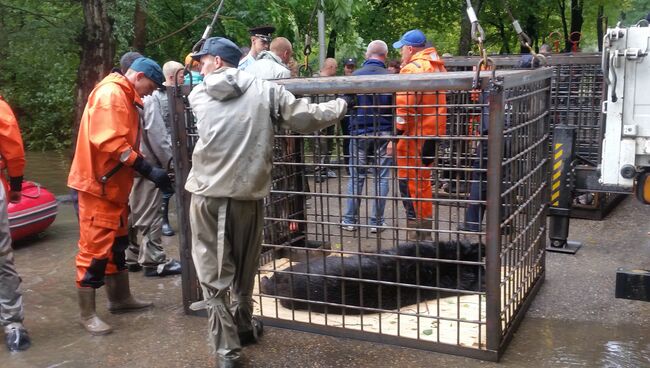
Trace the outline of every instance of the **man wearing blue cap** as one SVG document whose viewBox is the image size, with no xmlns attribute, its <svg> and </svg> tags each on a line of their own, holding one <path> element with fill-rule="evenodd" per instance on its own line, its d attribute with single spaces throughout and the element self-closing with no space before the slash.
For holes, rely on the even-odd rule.
<svg viewBox="0 0 650 368">
<path fill-rule="evenodd" d="M 398 169 L 399 187 L 407 217 L 407 227 L 414 230 L 409 230 L 407 234 L 409 240 L 430 240 L 432 227 L 432 202 L 427 200 L 432 199 L 431 170 L 425 166 L 422 160 L 422 148 L 426 139 L 408 139 L 408 137 L 432 137 L 446 135 L 446 98 L 444 93 L 409 93 L 396 93 L 396 109 L 395 128 L 405 139 L 398 139 L 396 150 Z M 422 31 L 415 29 L 405 33 L 392 47 L 401 50 L 402 62 L 401 74 L 446 72 L 444 64 L 433 47 L 427 47 L 427 39 Z"/>
<path fill-rule="evenodd" d="M 108 298 L 108 310 L 112 313 L 121 313 L 149 308 L 153 303 L 136 300 L 131 294 L 125 260 L 125 251 L 128 245 L 128 201 L 134 177 L 134 171 L 153 182 L 164 192 L 173 192 L 170 179 L 165 170 L 152 166 L 138 153 L 138 144 L 140 137 L 138 108 L 142 108 L 142 97 L 148 95 L 163 84 L 163 73 L 157 63 L 150 59 L 142 57 L 135 60 L 124 75 L 116 71 L 108 75 L 91 92 L 80 122 L 75 153 L 68 180 L 68 186 L 78 192 L 80 234 L 79 251 L 76 257 L 76 279 L 80 312 L 80 324 L 92 335 L 103 335 L 111 332 L 112 328 L 95 314 L 95 290 L 105 284 Z"/>
<path fill-rule="evenodd" d="M 320 130 L 339 121 L 346 111 L 346 102 L 340 98 L 320 104 L 311 104 L 305 99 L 297 99 L 282 86 L 257 78 L 250 73 L 235 69 L 242 53 L 236 44 L 225 38 L 215 37 L 206 40 L 202 48 L 194 57 L 201 62 L 201 72 L 204 76 L 203 83 L 195 87 L 188 97 L 196 120 L 198 139 L 192 155 L 192 166 L 185 187 L 192 195 L 189 212 L 192 237 L 192 255 L 205 300 L 194 304 L 190 308 L 208 310 L 210 335 L 220 367 L 237 367 L 242 345 L 256 342 L 262 331 L 261 322 L 252 317 L 253 305 L 252 292 L 262 244 L 263 214 L 263 199 L 270 194 L 274 136 L 274 129 L 290 129 L 304 133 Z"/>
</svg>

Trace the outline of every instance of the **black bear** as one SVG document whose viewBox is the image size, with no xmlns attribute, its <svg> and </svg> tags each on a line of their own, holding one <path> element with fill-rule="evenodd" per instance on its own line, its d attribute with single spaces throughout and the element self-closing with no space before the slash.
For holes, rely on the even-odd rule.
<svg viewBox="0 0 650 368">
<path fill-rule="evenodd" d="M 355 255 L 346 257 L 332 256 L 305 263 L 300 263 L 284 270 L 295 273 L 306 273 L 310 275 L 277 272 L 270 278 L 265 276 L 261 280 L 261 290 L 264 294 L 304 300 L 280 299 L 280 304 L 286 308 L 341 314 L 360 314 L 364 308 L 392 310 L 432 299 L 454 295 L 451 291 L 423 289 L 417 285 L 479 292 L 484 290 L 484 265 L 460 264 L 452 261 L 467 261 L 480 262 L 484 254 L 484 245 L 465 241 L 451 241 L 449 242 L 425 242 L 400 244 L 396 248 L 383 251 L 377 254 Z M 313 303 L 313 301 L 359 307 L 361 308 L 346 308 L 338 306 Z M 417 258 L 396 258 L 394 256 L 413 257 Z M 382 285 L 372 280 L 387 282 Z M 336 277 L 325 277 L 321 275 L 328 275 Z"/>
</svg>

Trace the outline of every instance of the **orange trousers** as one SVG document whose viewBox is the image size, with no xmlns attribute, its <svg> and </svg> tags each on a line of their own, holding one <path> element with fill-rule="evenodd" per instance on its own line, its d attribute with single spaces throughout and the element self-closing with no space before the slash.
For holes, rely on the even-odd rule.
<svg viewBox="0 0 650 368">
<path fill-rule="evenodd" d="M 76 257 L 76 282 L 78 287 L 87 287 L 98 288 L 104 285 L 104 276 L 114 274 L 126 270 L 125 251 L 128 246 L 128 205 L 115 203 L 81 191 L 78 194 L 80 237 L 78 245 L 79 251 Z"/>
<path fill-rule="evenodd" d="M 422 161 L 422 147 L 425 140 L 406 140 L 398 140 L 396 149 L 398 172 L 398 178 L 407 181 L 408 185 L 408 193 L 402 193 L 402 195 L 408 197 L 404 200 L 411 200 L 417 219 L 428 219 L 432 218 L 433 205 L 431 201 L 421 201 L 432 199 L 431 169 L 425 166 Z"/>
</svg>

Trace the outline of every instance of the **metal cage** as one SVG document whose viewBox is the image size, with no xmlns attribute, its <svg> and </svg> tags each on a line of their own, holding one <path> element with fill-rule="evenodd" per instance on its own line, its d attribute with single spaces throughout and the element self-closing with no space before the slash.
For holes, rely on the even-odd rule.
<svg viewBox="0 0 650 368">
<path fill-rule="evenodd" d="M 602 103 L 607 88 L 604 82 L 601 64 L 602 55 L 598 53 L 569 53 L 567 54 L 554 54 L 546 56 L 547 65 L 553 68 L 550 113 L 551 135 L 555 126 L 564 125 L 576 128 L 576 143 L 575 150 L 582 170 L 596 170 L 601 158 L 605 119 L 602 110 Z M 571 215 L 574 217 L 599 220 L 605 217 L 625 196 L 619 193 L 594 193 L 578 186 L 573 200 Z M 479 61 L 479 57 L 453 57 L 444 59 L 447 69 L 453 71 L 473 70 Z M 498 69 L 513 69 L 519 66 L 522 55 L 496 55 L 491 57 Z"/>
<path fill-rule="evenodd" d="M 268 325 L 412 347 L 497 361 L 544 280 L 549 168 L 548 142 L 553 69 L 543 68 L 536 70 L 481 72 L 479 87 L 473 87 L 474 72 L 460 72 L 412 75 L 317 78 L 277 81 L 294 94 L 317 102 L 344 95 L 350 107 L 344 121 L 338 127 L 306 135 L 276 130 L 272 192 L 265 202 L 264 250 L 255 287 L 256 311 Z M 189 88 L 168 89 L 172 114 L 184 304 L 187 313 L 189 304 L 202 298 L 190 256 L 189 195 L 183 188 L 191 163 L 191 151 L 197 135 L 186 98 Z M 470 208 L 476 209 L 479 215 L 473 230 L 464 229 Z M 393 120 L 406 121 L 407 131 L 400 135 L 393 125 Z"/>
</svg>

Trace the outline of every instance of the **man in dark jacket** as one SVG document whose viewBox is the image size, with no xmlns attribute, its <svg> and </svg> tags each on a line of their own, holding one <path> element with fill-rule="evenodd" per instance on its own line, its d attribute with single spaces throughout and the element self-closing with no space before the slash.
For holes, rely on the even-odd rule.
<svg viewBox="0 0 650 368">
<path fill-rule="evenodd" d="M 384 210 L 389 187 L 389 180 L 391 157 L 386 151 L 392 129 L 393 114 L 390 107 L 393 103 L 393 96 L 389 94 L 358 94 L 354 105 L 359 106 L 351 112 L 349 123 L 350 138 L 350 159 L 349 163 L 350 177 L 348 184 L 348 196 L 346 208 L 342 224 L 343 229 L 349 231 L 355 231 L 357 227 L 359 210 L 363 188 L 368 170 L 366 166 L 373 162 L 375 166 L 374 185 L 375 200 L 371 216 L 369 221 L 371 234 L 381 231 L 384 224 Z M 385 42 L 380 40 L 376 40 L 369 43 L 366 54 L 366 60 L 361 68 L 355 71 L 352 75 L 380 75 L 387 74 L 385 63 L 388 52 L 388 48 Z"/>
</svg>

